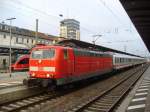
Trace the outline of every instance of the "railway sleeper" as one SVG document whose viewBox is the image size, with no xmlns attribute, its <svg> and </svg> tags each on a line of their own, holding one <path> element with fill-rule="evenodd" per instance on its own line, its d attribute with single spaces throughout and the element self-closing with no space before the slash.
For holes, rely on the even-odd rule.
<svg viewBox="0 0 150 112">
<path fill-rule="evenodd" d="M 30 97 L 30 101 L 35 101 L 33 102 L 39 101 L 39 99 L 31 98 Z"/>
<path fill-rule="evenodd" d="M 13 108 L 8 106 L 2 106 L 1 109 L 3 111 L 9 111 L 13 110 Z"/>
<path fill-rule="evenodd" d="M 114 102 L 112 101 L 96 101 L 99 103 L 103 103 L 112 104 Z"/>
<path fill-rule="evenodd" d="M 26 105 L 26 103 L 20 102 L 16 102 L 16 104 L 22 106 Z"/>
<path fill-rule="evenodd" d="M 18 108 L 22 106 L 15 104 L 14 104 L 10 104 L 9 106 L 13 108 Z"/>
<path fill-rule="evenodd" d="M 97 112 L 95 111 L 100 112 L 106 112 L 107 109 L 99 108 L 91 107 L 87 107 L 89 108 L 85 110 L 90 110 L 92 112 Z M 85 112 L 84 110 L 83 112 Z"/>
<path fill-rule="evenodd" d="M 111 106 L 113 104 L 107 103 L 105 103 L 95 102 L 95 104 L 100 105 L 106 105 Z"/>
<path fill-rule="evenodd" d="M 107 95 L 104 97 L 111 98 L 116 98 L 116 99 L 120 97 L 117 95 Z"/>
<path fill-rule="evenodd" d="M 33 102 L 28 100 L 24 100 L 21 102 L 28 104 L 34 103 Z"/>
<path fill-rule="evenodd" d="M 104 98 L 106 99 L 115 100 L 119 98 L 120 97 L 114 97 L 108 96 Z"/>
<path fill-rule="evenodd" d="M 94 104 L 89 107 L 92 107 L 101 108 L 105 109 L 109 108 L 109 106 L 104 104 L 105 105 L 100 105 Z"/>
<path fill-rule="evenodd" d="M 102 102 L 108 102 L 112 103 L 114 101 L 112 99 L 108 98 L 103 98 L 97 101 Z"/>
<path fill-rule="evenodd" d="M 111 104 L 116 100 L 118 99 L 111 99 L 109 100 L 105 101 L 107 100 L 103 101 L 99 100 L 100 103 L 107 103 Z"/>
</svg>

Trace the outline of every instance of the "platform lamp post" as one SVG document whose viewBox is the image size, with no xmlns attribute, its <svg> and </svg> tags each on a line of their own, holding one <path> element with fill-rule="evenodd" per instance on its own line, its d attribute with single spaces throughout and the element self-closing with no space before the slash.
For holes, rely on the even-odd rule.
<svg viewBox="0 0 150 112">
<path fill-rule="evenodd" d="M 59 14 L 60 20 L 60 27 L 59 25 L 60 29 L 59 36 L 62 37 L 66 37 L 64 35 L 62 35 L 61 26 L 61 25 L 65 23 L 63 21 L 64 19 L 63 14 Z M 64 32 L 64 31 L 63 30 L 63 32 Z"/>
<path fill-rule="evenodd" d="M 38 27 L 39 19 L 36 19 L 36 27 L 35 38 L 36 42 L 35 40 L 35 46 L 38 42 Z"/>
<path fill-rule="evenodd" d="M 12 20 L 17 19 L 15 18 L 9 18 L 5 20 L 11 21 L 10 22 L 10 26 L 9 24 L 10 30 L 10 37 L 9 50 L 9 71 L 10 75 L 9 73 L 10 77 L 12 76 L 11 65 L 12 64 L 11 61 L 11 56 L 12 58 L 11 54 L 12 50 L 11 51 L 11 47 L 12 33 Z"/>
<path fill-rule="evenodd" d="M 59 17 L 63 17 L 63 14 L 59 14 Z"/>
</svg>

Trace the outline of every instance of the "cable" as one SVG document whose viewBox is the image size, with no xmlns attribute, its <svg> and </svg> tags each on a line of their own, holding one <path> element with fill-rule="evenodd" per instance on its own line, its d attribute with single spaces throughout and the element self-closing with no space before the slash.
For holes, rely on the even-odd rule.
<svg viewBox="0 0 150 112">
<path fill-rule="evenodd" d="M 111 8 L 107 6 L 105 2 L 103 0 L 99 0 L 103 5 L 106 9 L 107 7 L 107 10 L 118 20 L 117 23 L 118 21 L 122 24 L 123 24 L 119 17 L 113 12 Z"/>
<path fill-rule="evenodd" d="M 121 41 L 108 41 L 104 43 L 121 43 L 134 42 L 139 40 L 123 40 Z"/>
<path fill-rule="evenodd" d="M 44 15 L 55 18 L 55 19 L 59 19 L 60 21 L 60 18 L 58 17 L 47 13 L 38 9 L 34 8 L 31 7 L 26 4 L 24 4 L 21 2 L 17 0 L 12 0 L 14 1 L 11 0 L 7 0 L 9 1 L 22 6 L 33 11 L 37 13 L 42 13 L 40 14 Z"/>
<path fill-rule="evenodd" d="M 27 15 L 23 13 L 19 12 L 21 10 L 17 10 L 17 12 L 15 13 L 19 13 L 21 15 L 28 17 L 30 17 L 31 20 L 31 16 Z M 54 25 L 49 23 L 45 21 L 43 20 L 45 19 L 40 19 L 40 21 L 44 21 L 43 22 L 52 26 L 54 26 Z M 13 10 L 15 9 L 10 8 L 12 7 L 7 7 L 7 9 L 9 9 Z M 29 23 L 27 22 L 23 21 L 26 23 Z M 18 9 L 19 9 L 20 8 L 15 8 Z M 56 27 L 56 26 L 55 25 L 55 27 Z M 15 11 L 16 11 L 16 10 L 15 10 Z"/>
<path fill-rule="evenodd" d="M 14 1 L 12 2 L 12 0 L 8 0 L 8 1 L 11 1 L 11 2 L 20 6 L 20 5 L 28 9 L 32 10 L 32 11 L 34 11 L 34 13 L 38 13 L 39 14 L 40 11 L 40 14 L 50 17 L 50 18 L 52 17 L 56 19 L 56 18 L 60 20 L 60 18 L 56 16 L 55 16 L 48 14 L 40 10 L 33 8 L 27 5 L 23 4 L 23 3 L 17 0 L 15 0 L 15 2 Z M 96 33 L 82 26 L 80 26 L 82 30 L 83 29 L 84 31 L 90 32 L 95 34 Z M 52 26 L 54 26 L 55 25 L 49 24 L 48 22 L 44 21 L 44 18 L 43 21 L 44 23 L 46 23 Z M 16 9 L 20 9 L 21 8 L 15 7 Z M 40 21 L 41 21 L 41 18 Z M 29 11 L 29 10 L 28 10 Z M 30 12 L 31 12 L 31 11 Z M 33 12 L 32 12 L 33 13 Z M 56 27 L 56 26 L 55 26 Z"/>
</svg>

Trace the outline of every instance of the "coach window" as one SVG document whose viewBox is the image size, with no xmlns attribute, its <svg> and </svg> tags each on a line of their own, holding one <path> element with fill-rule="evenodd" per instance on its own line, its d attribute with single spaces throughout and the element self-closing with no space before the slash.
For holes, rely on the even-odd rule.
<svg viewBox="0 0 150 112">
<path fill-rule="evenodd" d="M 68 59 L 68 54 L 67 49 L 64 49 L 64 59 Z"/>
<path fill-rule="evenodd" d="M 115 58 L 118 60 L 115 62 L 119 63 L 119 58 Z"/>
<path fill-rule="evenodd" d="M 115 59 L 115 63 L 118 63 L 118 59 L 116 57 Z"/>
</svg>

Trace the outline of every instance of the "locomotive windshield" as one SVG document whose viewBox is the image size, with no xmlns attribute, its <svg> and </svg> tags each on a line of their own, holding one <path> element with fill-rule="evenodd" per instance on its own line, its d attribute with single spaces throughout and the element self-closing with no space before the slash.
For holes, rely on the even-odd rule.
<svg viewBox="0 0 150 112">
<path fill-rule="evenodd" d="M 40 49 L 32 51 L 31 58 L 36 59 L 42 59 L 53 58 L 55 54 L 55 50 L 53 49 Z"/>
</svg>

